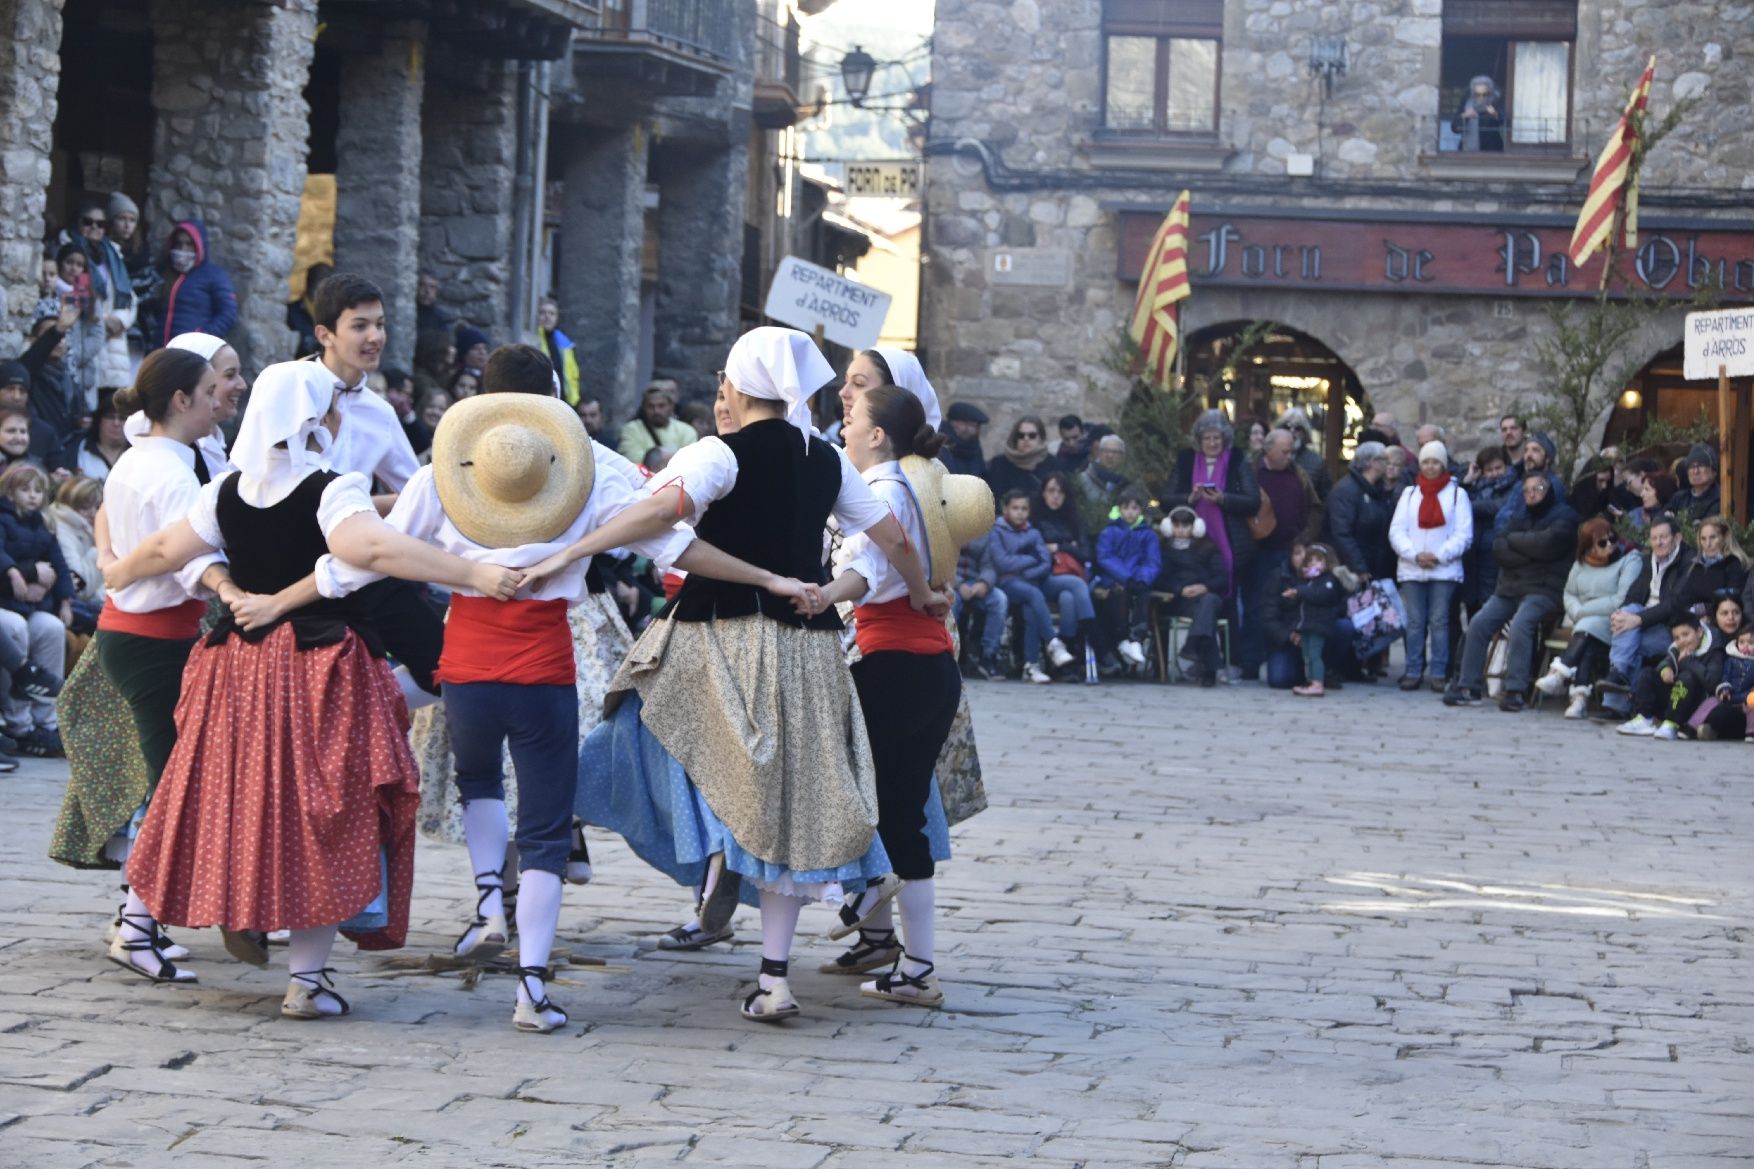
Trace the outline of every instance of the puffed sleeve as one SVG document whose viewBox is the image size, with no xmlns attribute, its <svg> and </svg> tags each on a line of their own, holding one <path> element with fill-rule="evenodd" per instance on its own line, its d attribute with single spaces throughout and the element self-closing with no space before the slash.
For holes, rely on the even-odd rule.
<svg viewBox="0 0 1754 1169">
<path fill-rule="evenodd" d="M 186 518 L 197 536 L 212 548 L 223 548 L 225 544 L 217 518 L 217 506 L 219 490 L 227 477 L 220 477 L 199 488 L 196 497 L 186 513 Z"/>
<path fill-rule="evenodd" d="M 203 542 L 216 549 L 224 549 L 225 542 L 217 521 L 218 490 L 223 478 L 194 489 L 193 499 L 187 503 L 186 516 L 196 534 Z M 196 557 L 173 574 L 179 586 L 192 598 L 206 594 L 199 581 L 211 565 L 226 562 L 222 553 L 215 552 Z M 192 485 L 180 477 L 165 484 L 168 489 L 178 495 L 191 490 Z M 179 500 L 172 500 L 161 514 L 174 516 L 184 505 Z"/>
<path fill-rule="evenodd" d="M 444 518 L 430 467 L 421 467 L 405 486 L 385 522 L 399 531 L 423 540 L 432 540 Z M 366 510 L 358 507 L 361 490 L 369 492 L 369 484 L 360 473 L 338 477 L 326 490 L 319 506 L 319 522 L 326 535 L 343 520 L 364 510 L 376 511 L 369 494 L 365 495 Z M 319 558 L 315 571 L 318 590 L 322 596 L 333 599 L 343 597 L 383 578 L 383 574 L 359 568 L 329 553 Z"/>
<path fill-rule="evenodd" d="M 681 487 L 689 504 L 688 520 L 695 523 L 711 503 L 729 494 L 737 482 L 738 466 L 734 453 L 719 438 L 710 436 L 678 450 L 664 470 L 650 480 L 648 490 L 654 494 L 675 483 Z"/>
<path fill-rule="evenodd" d="M 872 490 L 849 461 L 844 450 L 836 450 L 841 463 L 841 479 L 840 490 L 832 511 L 844 534 L 850 537 L 863 532 L 890 516 L 891 510 Z"/>
</svg>

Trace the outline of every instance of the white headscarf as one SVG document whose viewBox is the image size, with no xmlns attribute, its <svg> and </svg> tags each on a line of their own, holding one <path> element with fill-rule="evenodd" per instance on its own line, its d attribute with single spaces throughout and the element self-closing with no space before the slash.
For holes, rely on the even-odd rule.
<svg viewBox="0 0 1754 1169">
<path fill-rule="evenodd" d="M 834 372 L 808 334 L 788 328 L 767 326 L 754 329 L 739 338 L 726 360 L 726 375 L 733 386 L 746 396 L 785 403 L 787 420 L 807 438 L 814 432 L 808 402 L 818 390 L 836 379 Z"/>
<path fill-rule="evenodd" d="M 264 480 L 278 476 L 276 444 L 286 443 L 284 463 L 297 478 L 329 466 L 327 455 L 334 438 L 320 423 L 331 407 L 338 385 L 336 377 L 319 362 L 293 361 L 268 366 L 257 378 L 230 457 L 246 478 Z M 307 440 L 315 434 L 320 450 L 307 450 Z"/>
<path fill-rule="evenodd" d="M 872 351 L 882 358 L 889 370 L 894 384 L 914 395 L 920 402 L 925 412 L 928 425 L 935 431 L 940 427 L 942 420 L 938 398 L 920 363 L 914 354 L 905 350 L 888 347 L 879 347 Z"/>
<path fill-rule="evenodd" d="M 226 346 L 227 342 L 221 338 L 200 332 L 188 332 L 176 336 L 165 347 L 191 352 L 211 362 L 218 350 Z M 151 422 L 143 410 L 138 410 L 124 420 L 124 435 L 131 446 L 150 435 Z M 223 455 L 223 446 L 219 449 Z"/>
</svg>

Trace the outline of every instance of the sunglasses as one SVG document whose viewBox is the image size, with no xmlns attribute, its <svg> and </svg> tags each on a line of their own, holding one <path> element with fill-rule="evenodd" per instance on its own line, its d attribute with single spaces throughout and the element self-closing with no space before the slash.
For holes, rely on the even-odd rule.
<svg viewBox="0 0 1754 1169">
<path fill-rule="evenodd" d="M 81 225 L 87 227 L 105 227 L 107 222 L 105 219 L 85 217 L 81 219 Z"/>
<path fill-rule="evenodd" d="M 1017 437 L 1021 439 L 1040 439 L 1042 436 L 1039 431 L 1025 431 L 1021 430 L 1017 432 Z"/>
<path fill-rule="evenodd" d="M 1612 538 L 1602 538 L 1595 541 L 1595 547 L 1612 547 L 1616 541 Z"/>
</svg>

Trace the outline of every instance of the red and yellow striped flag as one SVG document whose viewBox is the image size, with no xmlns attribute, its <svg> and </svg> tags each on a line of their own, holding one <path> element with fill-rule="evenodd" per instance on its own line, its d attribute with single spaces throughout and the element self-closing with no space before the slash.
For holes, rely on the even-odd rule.
<svg viewBox="0 0 1754 1169">
<path fill-rule="evenodd" d="M 1155 236 L 1142 271 L 1129 334 L 1139 347 L 1147 380 L 1168 388 L 1179 341 L 1179 322 L 1175 303 L 1191 295 L 1186 261 L 1191 193 L 1183 190 Z"/>
<path fill-rule="evenodd" d="M 1580 266 L 1608 242 L 1616 212 L 1624 206 L 1622 244 L 1628 248 L 1636 246 L 1638 185 L 1636 175 L 1632 174 L 1632 161 L 1640 129 L 1634 117 L 1647 109 L 1656 60 L 1653 54 L 1623 114 L 1600 155 L 1592 176 L 1587 196 L 1576 225 L 1569 250 L 1573 264 Z"/>
</svg>

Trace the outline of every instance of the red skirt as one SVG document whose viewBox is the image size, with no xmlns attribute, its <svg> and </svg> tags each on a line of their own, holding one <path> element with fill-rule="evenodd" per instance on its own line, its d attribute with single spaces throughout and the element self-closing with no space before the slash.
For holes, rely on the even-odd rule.
<svg viewBox="0 0 1754 1169">
<path fill-rule="evenodd" d="M 175 717 L 179 735 L 127 864 L 128 880 L 159 921 L 178 926 L 263 930 L 310 928 L 345 921 L 367 906 L 380 890 L 380 849 L 388 862 L 389 922 L 383 930 L 349 935 L 363 950 L 392 949 L 405 944 L 412 886 L 419 773 L 407 741 L 409 718 L 401 691 L 385 661 L 373 658 L 353 631 L 336 644 L 299 652 L 291 624 L 284 624 L 256 645 L 233 635 L 217 646 L 199 645 L 190 656 Z"/>
</svg>

